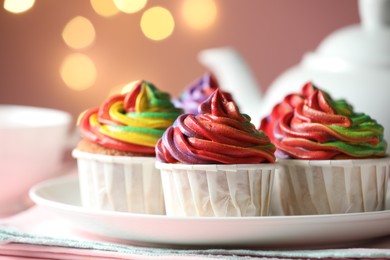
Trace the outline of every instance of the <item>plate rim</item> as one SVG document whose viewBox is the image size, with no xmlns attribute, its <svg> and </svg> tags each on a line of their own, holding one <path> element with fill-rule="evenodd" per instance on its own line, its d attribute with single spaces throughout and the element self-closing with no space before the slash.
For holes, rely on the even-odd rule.
<svg viewBox="0 0 390 260">
<path fill-rule="evenodd" d="M 31 198 L 35 203 L 51 210 L 59 217 L 64 218 L 76 229 L 83 230 L 96 235 L 140 245 L 163 247 L 169 246 L 182 247 L 201 246 L 205 247 L 238 246 L 264 248 L 289 248 L 302 249 L 325 248 L 332 246 L 340 247 L 372 240 L 381 237 L 386 237 L 390 235 L 390 210 L 361 213 L 355 213 L 315 215 L 278 216 L 238 217 L 177 217 L 169 216 L 87 209 L 82 207 L 76 197 L 72 198 L 68 201 L 61 201 L 62 196 L 52 200 L 39 194 L 39 190 L 44 192 L 61 186 L 69 188 L 78 185 L 78 178 L 77 174 L 59 177 L 44 181 L 31 188 L 29 194 Z M 215 230 L 205 237 L 203 232 L 199 234 L 199 230 Z M 85 224 L 90 218 L 95 219 L 95 225 Z M 146 225 L 152 227 L 146 231 L 140 227 Z M 340 236 L 335 237 L 334 232 L 342 232 Z M 357 226 L 360 231 L 356 236 Z M 172 228 L 176 230 L 172 234 Z"/>
<path fill-rule="evenodd" d="M 52 207 L 63 210 L 67 208 L 69 210 L 76 210 L 77 212 L 81 212 L 89 214 L 95 214 L 104 216 L 150 218 L 166 219 L 179 221 L 182 220 L 197 220 L 202 221 L 206 220 L 211 221 L 237 221 L 250 220 L 254 221 L 263 220 L 279 220 L 294 219 L 301 220 L 331 218 L 364 218 L 370 215 L 379 217 L 383 217 L 383 215 L 390 215 L 390 209 L 386 209 L 381 211 L 377 211 L 353 213 L 326 214 L 312 215 L 287 215 L 289 216 L 281 215 L 259 216 L 237 217 L 217 217 L 179 216 L 158 215 L 150 214 L 136 213 L 91 209 L 85 208 L 81 206 L 48 199 L 43 197 L 38 194 L 42 189 L 55 185 L 63 185 L 70 182 L 79 183 L 77 174 L 72 174 L 58 177 L 46 180 L 39 183 L 30 188 L 29 192 L 29 196 L 35 204 L 47 207 Z"/>
</svg>

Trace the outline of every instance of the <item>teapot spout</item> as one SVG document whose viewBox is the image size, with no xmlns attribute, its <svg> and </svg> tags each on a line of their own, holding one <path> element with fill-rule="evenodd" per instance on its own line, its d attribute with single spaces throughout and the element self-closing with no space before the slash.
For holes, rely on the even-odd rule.
<svg viewBox="0 0 390 260">
<path fill-rule="evenodd" d="M 218 81 L 221 88 L 225 91 L 231 93 L 234 100 L 237 104 L 241 112 L 249 115 L 252 119 L 251 121 L 257 126 L 260 121 L 260 114 L 262 94 L 260 87 L 257 83 L 255 78 L 249 67 L 243 58 L 235 49 L 228 47 L 222 47 L 220 48 L 206 49 L 201 51 L 198 56 L 199 62 L 212 72 Z"/>
</svg>

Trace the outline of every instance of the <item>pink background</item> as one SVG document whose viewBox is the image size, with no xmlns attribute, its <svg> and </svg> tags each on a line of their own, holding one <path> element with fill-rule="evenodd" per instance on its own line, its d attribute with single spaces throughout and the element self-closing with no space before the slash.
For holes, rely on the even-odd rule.
<svg viewBox="0 0 390 260">
<path fill-rule="evenodd" d="M 314 50 L 323 39 L 332 32 L 341 27 L 359 22 L 357 1 L 353 0 L 271 0 L 216 0 L 219 12 L 216 23 L 209 29 L 199 32 L 189 29 L 182 20 L 180 9 L 180 0 L 149 0 L 144 10 L 155 5 L 161 5 L 171 11 L 176 23 L 173 35 L 164 41 L 156 42 L 148 39 L 142 34 L 139 23 L 143 11 L 133 14 L 122 14 L 109 18 L 102 17 L 95 13 L 91 6 L 90 1 L 70 0 L 63 1 L 39 0 L 32 9 L 25 13 L 16 15 L 7 12 L 1 7 L 0 15 L 0 104 L 21 104 L 56 108 L 65 110 L 76 116 L 85 109 L 100 104 L 112 88 L 120 84 L 139 79 L 143 79 L 153 82 L 157 87 L 177 96 L 185 86 L 203 74 L 206 70 L 197 60 L 197 53 L 203 49 L 226 46 L 234 47 L 242 54 L 251 68 L 263 92 L 278 75 L 291 66 L 299 62 L 303 53 Z M 60 64 L 67 55 L 75 52 L 64 43 L 61 37 L 62 30 L 67 22 L 78 15 L 88 18 L 95 26 L 97 39 L 92 47 L 79 51 L 94 59 L 98 73 L 97 80 L 94 86 L 84 91 L 74 91 L 64 84 L 59 73 Z"/>
</svg>

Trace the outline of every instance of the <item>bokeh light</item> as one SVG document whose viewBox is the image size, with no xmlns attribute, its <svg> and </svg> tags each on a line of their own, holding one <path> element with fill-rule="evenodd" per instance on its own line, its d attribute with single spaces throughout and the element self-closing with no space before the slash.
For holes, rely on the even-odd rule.
<svg viewBox="0 0 390 260">
<path fill-rule="evenodd" d="M 147 0 L 114 0 L 114 3 L 119 10 L 125 13 L 133 13 L 137 12 L 146 6 Z"/>
<path fill-rule="evenodd" d="M 95 83 L 97 76 L 96 66 L 92 60 L 87 56 L 83 54 L 78 53 L 74 53 L 66 57 L 63 62 L 60 69 L 60 73 L 61 77 L 67 86 L 75 90 L 84 90 L 90 87 Z"/>
<path fill-rule="evenodd" d="M 63 29 L 62 36 L 65 42 L 68 46 L 73 48 L 78 49 L 84 48 L 90 46 L 94 42 L 95 38 L 95 30 L 93 24 L 86 18 L 81 16 L 77 16 L 68 22 Z"/>
<path fill-rule="evenodd" d="M 4 9 L 10 12 L 15 13 L 21 13 L 26 11 L 33 7 L 35 0 L 5 0 L 3 4 Z"/>
<path fill-rule="evenodd" d="M 191 28 L 197 30 L 201 30 L 206 29 L 214 24 L 216 20 L 217 14 L 217 6 L 214 0 L 183 0 L 181 9 L 184 20 Z"/>
<path fill-rule="evenodd" d="M 173 32 L 175 24 L 172 14 L 166 9 L 162 7 L 157 6 L 149 9 L 144 12 L 141 19 L 141 29 L 145 36 L 153 40 L 162 40 L 170 36 Z"/>
<path fill-rule="evenodd" d="M 120 11 L 116 6 L 113 0 L 90 0 L 92 8 L 93 8 L 96 13 L 104 17 L 110 17 L 115 15 L 119 13 Z"/>
</svg>

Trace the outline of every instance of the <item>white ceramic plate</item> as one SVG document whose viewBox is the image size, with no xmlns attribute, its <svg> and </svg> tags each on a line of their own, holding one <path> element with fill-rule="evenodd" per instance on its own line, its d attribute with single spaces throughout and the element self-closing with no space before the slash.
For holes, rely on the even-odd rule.
<svg viewBox="0 0 390 260">
<path fill-rule="evenodd" d="M 35 203 L 48 208 L 58 214 L 58 216 L 67 220 L 73 227 L 102 236 L 155 246 L 170 246 L 245 247 L 272 248 L 303 248 L 344 246 L 354 244 L 383 236 L 390 235 L 390 210 L 366 213 L 323 215 L 297 216 L 237 217 L 171 217 L 160 215 L 151 215 L 91 210 L 83 208 L 80 204 L 78 182 L 77 176 L 72 175 L 51 180 L 38 184 L 30 190 L 30 196 Z"/>
</svg>

